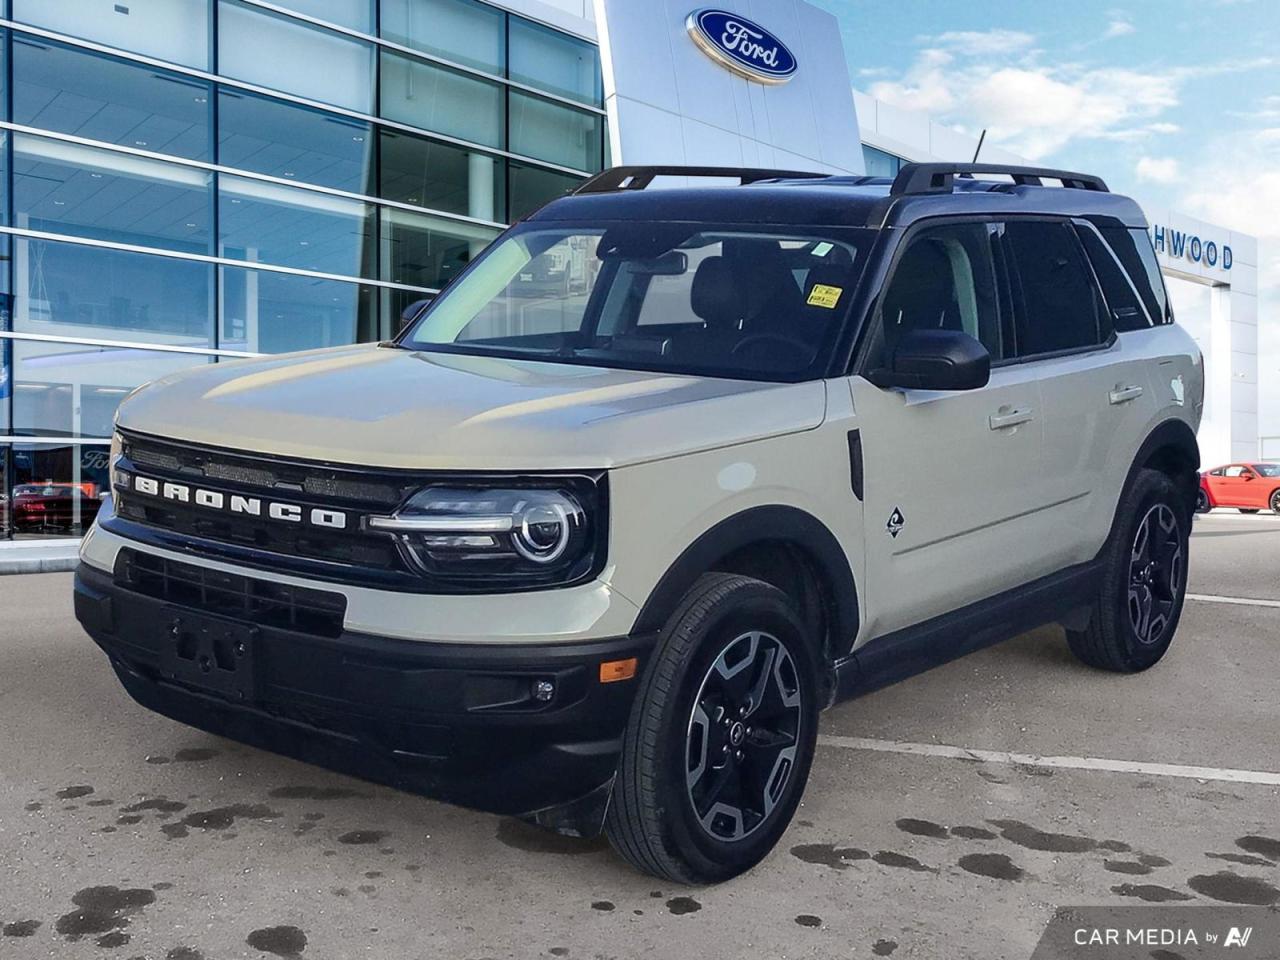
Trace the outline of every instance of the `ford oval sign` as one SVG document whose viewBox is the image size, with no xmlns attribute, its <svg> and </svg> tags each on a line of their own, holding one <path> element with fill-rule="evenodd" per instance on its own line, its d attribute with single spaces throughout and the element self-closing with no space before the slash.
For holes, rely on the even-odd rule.
<svg viewBox="0 0 1280 960">
<path fill-rule="evenodd" d="M 750 80 L 767 84 L 785 83 L 796 73 L 798 65 L 796 58 L 782 41 L 761 26 L 743 17 L 721 10 L 708 8 L 695 11 L 687 19 L 687 27 L 692 38 L 707 55 L 730 70 Z"/>
</svg>

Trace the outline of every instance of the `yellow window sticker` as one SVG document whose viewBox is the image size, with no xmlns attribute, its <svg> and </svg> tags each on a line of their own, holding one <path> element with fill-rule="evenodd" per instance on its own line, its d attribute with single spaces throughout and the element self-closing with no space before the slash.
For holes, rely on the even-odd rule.
<svg viewBox="0 0 1280 960">
<path fill-rule="evenodd" d="M 821 284 L 815 284 L 811 290 L 807 301 L 807 305 L 829 309 L 835 309 L 843 293 L 843 288 L 839 287 Z"/>
</svg>

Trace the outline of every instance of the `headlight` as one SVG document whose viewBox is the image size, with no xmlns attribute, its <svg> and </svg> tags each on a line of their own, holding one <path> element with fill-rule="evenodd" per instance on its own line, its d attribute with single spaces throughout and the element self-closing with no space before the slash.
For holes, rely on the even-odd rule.
<svg viewBox="0 0 1280 960">
<path fill-rule="evenodd" d="M 119 468 L 124 456 L 123 449 L 124 442 L 120 432 L 114 431 L 112 437 L 110 451 L 108 476 L 110 489 L 113 493 L 118 489 L 128 489 L 131 481 L 130 475 Z"/>
<path fill-rule="evenodd" d="M 530 486 L 446 485 L 427 487 L 408 498 L 391 516 L 369 517 L 367 528 L 394 536 L 410 566 L 429 579 L 478 591 L 564 585 L 584 579 L 597 571 L 597 563 L 603 561 L 603 498 L 601 489 L 591 477 L 574 477 L 530 482 Z"/>
</svg>

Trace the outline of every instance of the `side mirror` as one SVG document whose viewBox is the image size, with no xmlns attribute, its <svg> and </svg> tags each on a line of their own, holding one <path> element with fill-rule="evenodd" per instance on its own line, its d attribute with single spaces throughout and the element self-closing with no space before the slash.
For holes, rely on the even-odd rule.
<svg viewBox="0 0 1280 960">
<path fill-rule="evenodd" d="M 957 391 L 981 388 L 989 383 L 991 360 L 989 352 L 978 340 L 963 332 L 947 330 L 910 330 L 901 337 L 889 359 L 889 367 L 872 371 L 868 379 L 877 386 L 916 389 Z"/>
<path fill-rule="evenodd" d="M 1246 472 L 1242 474 L 1243 479 L 1247 481 L 1252 481 L 1256 478 L 1252 473 Z"/>
<path fill-rule="evenodd" d="M 421 314 L 433 301 L 435 297 L 427 297 L 413 302 L 404 308 L 401 313 L 399 331 L 402 331 L 417 319 Z"/>
</svg>

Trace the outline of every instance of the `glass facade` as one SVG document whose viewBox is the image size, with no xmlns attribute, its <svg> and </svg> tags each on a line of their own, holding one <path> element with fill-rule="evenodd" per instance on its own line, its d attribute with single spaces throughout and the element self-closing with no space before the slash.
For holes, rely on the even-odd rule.
<svg viewBox="0 0 1280 960">
<path fill-rule="evenodd" d="M 283 352 L 386 338 L 398 328 L 400 311 L 448 282 L 508 224 L 602 169 L 608 142 L 598 50 L 593 45 L 480 0 L 0 0 L 13 25 L 0 31 L 0 538 L 78 535 L 92 519 L 103 491 L 112 417 L 120 399 L 141 383 L 181 370 L 245 355 Z"/>
<path fill-rule="evenodd" d="M 900 170 L 905 160 L 898 156 L 863 143 L 862 147 L 865 166 L 867 175 L 875 177 L 895 177 Z"/>
</svg>

